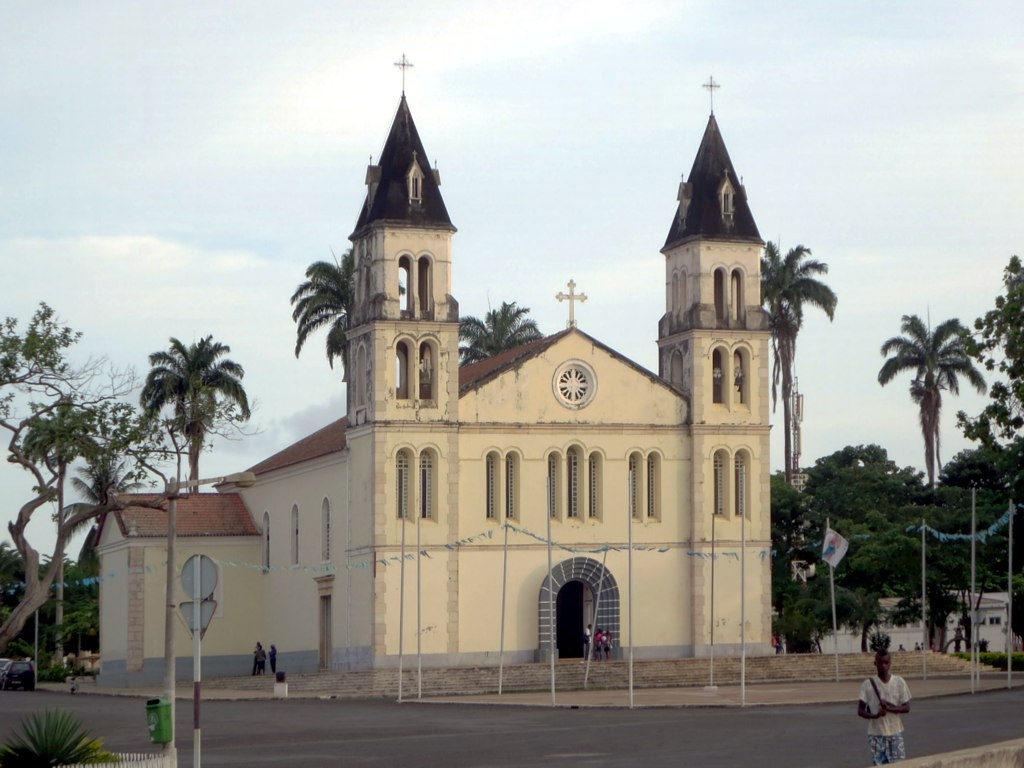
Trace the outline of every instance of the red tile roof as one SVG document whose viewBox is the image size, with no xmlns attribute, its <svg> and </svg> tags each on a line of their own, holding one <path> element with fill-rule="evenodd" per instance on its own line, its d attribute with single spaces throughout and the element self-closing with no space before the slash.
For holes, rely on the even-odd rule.
<svg viewBox="0 0 1024 768">
<path fill-rule="evenodd" d="M 459 367 L 459 385 L 460 395 L 483 384 L 508 369 L 514 367 L 522 362 L 541 353 L 568 333 L 570 328 L 558 333 L 523 344 L 481 361 Z"/>
<path fill-rule="evenodd" d="M 345 433 L 348 425 L 347 416 L 335 421 L 306 437 L 296 442 L 250 468 L 253 473 L 259 475 L 342 450 L 346 447 Z"/>
<path fill-rule="evenodd" d="M 260 534 L 239 493 L 192 493 L 177 500 L 177 535 L 181 537 L 226 536 L 254 536 Z M 123 535 L 127 537 L 161 537 L 167 534 L 166 510 L 130 505 L 132 499 L 158 503 L 162 497 L 157 494 L 133 494 L 122 499 L 130 504 L 121 511 L 112 513 Z M 111 515 L 107 515 L 102 524 L 108 523 Z"/>
</svg>

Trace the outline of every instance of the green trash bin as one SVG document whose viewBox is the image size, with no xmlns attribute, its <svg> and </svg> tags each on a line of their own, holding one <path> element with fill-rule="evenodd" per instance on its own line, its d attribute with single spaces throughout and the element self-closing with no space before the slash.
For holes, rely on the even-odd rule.
<svg viewBox="0 0 1024 768">
<path fill-rule="evenodd" d="M 168 700 L 160 698 L 147 699 L 146 708 L 147 721 L 151 742 L 164 744 L 170 742 L 173 737 L 173 724 L 171 718 L 171 704 Z"/>
</svg>

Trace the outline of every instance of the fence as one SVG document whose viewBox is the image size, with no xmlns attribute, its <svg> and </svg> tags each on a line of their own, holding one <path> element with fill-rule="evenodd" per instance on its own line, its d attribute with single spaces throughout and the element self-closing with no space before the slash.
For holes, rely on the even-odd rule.
<svg viewBox="0 0 1024 768">
<path fill-rule="evenodd" d="M 117 753 L 118 763 L 76 764 L 65 766 L 65 768 L 176 768 L 176 762 L 170 757 L 162 754 L 142 753 Z"/>
</svg>

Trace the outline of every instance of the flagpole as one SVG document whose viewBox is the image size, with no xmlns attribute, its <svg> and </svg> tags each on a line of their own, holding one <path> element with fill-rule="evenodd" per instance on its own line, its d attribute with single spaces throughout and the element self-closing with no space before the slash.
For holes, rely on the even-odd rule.
<svg viewBox="0 0 1024 768">
<path fill-rule="evenodd" d="M 629 708 L 634 709 L 634 676 L 633 664 L 634 652 L 632 616 L 633 590 L 633 514 L 627 502 L 628 540 L 628 577 L 627 627 L 629 636 L 628 674 L 629 696 Z"/>
<path fill-rule="evenodd" d="M 404 593 L 405 585 L 406 521 L 407 509 L 402 511 L 401 523 L 400 568 L 399 645 L 398 692 L 398 702 L 402 702 L 403 698 L 404 645 Z"/>
<path fill-rule="evenodd" d="M 499 668 L 498 695 L 501 696 L 503 691 L 503 664 L 506 610 L 507 577 L 508 563 L 508 524 L 506 520 L 504 527 L 503 564 L 502 578 L 501 607 L 499 649 Z"/>
<path fill-rule="evenodd" d="M 926 594 L 926 525 L 925 518 L 922 517 L 921 526 L 921 594 L 922 628 L 923 637 L 922 648 L 922 657 L 923 679 L 927 681 L 927 657 L 929 645 L 929 633 L 927 619 Z"/>
<path fill-rule="evenodd" d="M 715 521 L 716 515 L 713 510 L 711 525 L 711 571 L 710 594 L 710 643 L 709 670 L 710 676 L 709 683 L 704 690 L 717 690 L 714 680 L 714 661 L 715 619 L 715 586 L 716 542 Z"/>
<path fill-rule="evenodd" d="M 831 607 L 834 644 L 834 656 L 835 678 L 837 683 L 839 680 L 838 638 L 834 578 L 834 566 L 830 563 L 830 585 Z M 830 529 L 830 518 L 826 518 L 826 538 Z"/>
<path fill-rule="evenodd" d="M 746 640 L 745 577 L 746 540 L 745 527 L 746 512 L 744 508 L 741 512 L 741 546 L 740 569 L 741 582 L 740 587 L 740 596 L 741 600 L 740 611 L 741 666 L 741 707 L 746 705 L 746 680 L 745 675 L 746 653 Z"/>
<path fill-rule="evenodd" d="M 415 531 L 416 541 L 416 620 L 417 632 L 416 641 L 417 663 L 417 698 L 422 699 L 422 665 L 421 642 L 422 627 L 421 618 L 421 563 L 422 557 L 421 553 L 420 526 L 422 514 L 419 510 L 417 514 Z"/>
<path fill-rule="evenodd" d="M 606 545 L 603 553 L 601 569 L 601 575 L 598 584 L 598 589 L 594 605 L 594 618 L 593 623 L 595 632 L 598 625 L 598 620 L 600 603 L 606 571 L 606 561 L 609 547 Z M 595 650 L 595 640 L 593 632 L 590 639 L 586 661 L 583 690 L 586 690 L 588 686 L 590 666 Z"/>
<path fill-rule="evenodd" d="M 1012 689 L 1013 632 L 1012 617 L 1013 583 L 1013 520 L 1015 512 L 1015 507 L 1012 498 L 1009 503 L 1008 542 L 1008 581 L 1007 604 L 1007 688 Z"/>
<path fill-rule="evenodd" d="M 970 692 L 974 695 L 976 686 L 975 654 L 977 634 L 977 618 L 975 608 L 976 570 L 976 488 L 971 488 L 971 541 L 970 608 L 971 631 L 970 654 L 970 665 L 971 679 Z"/>
<path fill-rule="evenodd" d="M 553 584 L 552 561 L 551 518 L 551 512 L 556 508 L 557 498 L 552 494 L 547 516 L 547 563 L 549 598 L 548 618 L 549 622 L 549 651 L 551 705 L 555 706 L 556 701 L 555 684 L 555 657 L 554 610 L 555 597 Z"/>
</svg>

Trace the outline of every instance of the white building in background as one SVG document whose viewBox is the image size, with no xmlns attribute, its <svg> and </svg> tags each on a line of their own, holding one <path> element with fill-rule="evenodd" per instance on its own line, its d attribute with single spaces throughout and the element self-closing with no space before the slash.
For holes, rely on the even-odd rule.
<svg viewBox="0 0 1024 768">
<path fill-rule="evenodd" d="M 982 595 L 978 613 L 979 641 L 987 641 L 989 651 L 1004 652 L 1006 648 L 1008 604 L 1007 592 L 990 592 Z M 923 642 L 923 628 L 920 622 L 899 627 L 887 622 L 877 628 L 891 636 L 891 650 L 913 650 Z M 838 649 L 841 653 L 861 651 L 861 636 L 859 631 L 847 631 L 840 628 L 838 639 Z M 947 650 L 951 653 L 954 649 L 954 640 L 960 620 L 960 613 L 950 614 L 946 627 Z M 833 637 L 830 632 L 821 642 L 822 651 L 828 653 L 833 651 Z M 900 600 L 895 598 L 883 598 L 881 602 L 884 609 L 891 612 Z M 1014 650 L 1021 650 L 1021 638 L 1014 637 Z M 968 651 L 966 642 L 961 644 L 961 651 Z"/>
</svg>

